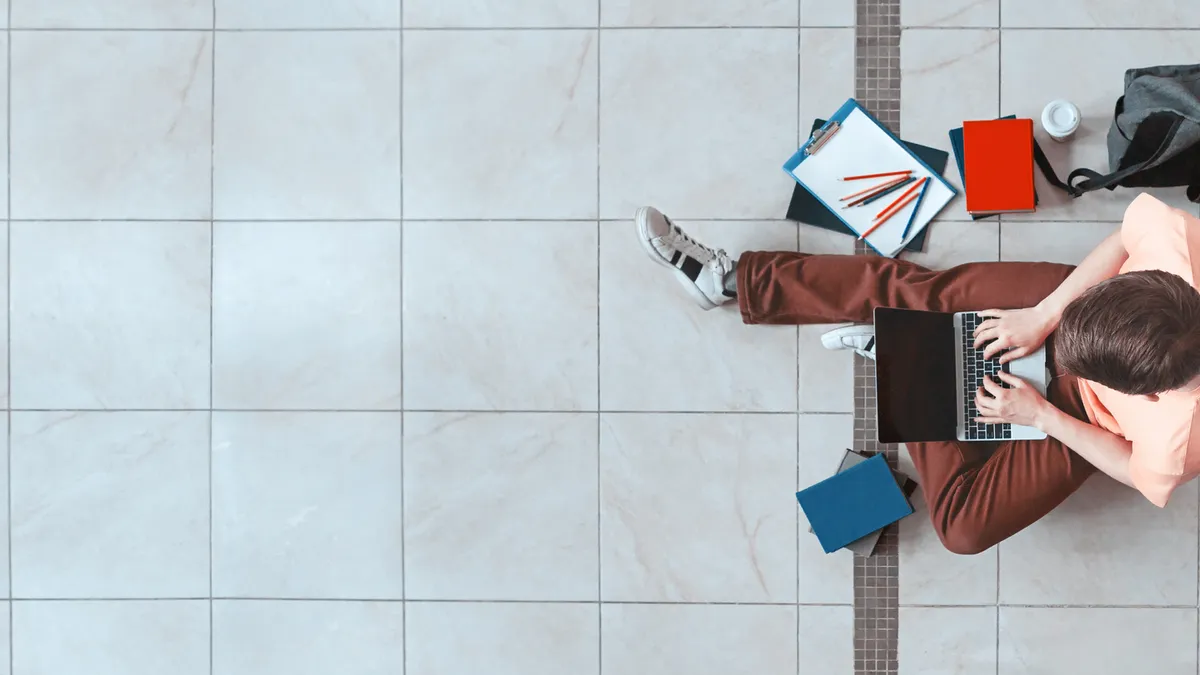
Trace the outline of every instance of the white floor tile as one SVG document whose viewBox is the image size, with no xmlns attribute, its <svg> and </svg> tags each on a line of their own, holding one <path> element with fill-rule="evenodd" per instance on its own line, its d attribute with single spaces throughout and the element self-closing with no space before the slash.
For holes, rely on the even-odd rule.
<svg viewBox="0 0 1200 675">
<path fill-rule="evenodd" d="M 397 413 L 214 413 L 212 433 L 212 533 L 213 593 L 225 597 L 262 597 L 392 599 L 402 598 L 401 414 Z"/>
<path fill-rule="evenodd" d="M 408 409 L 493 410 L 595 410 L 597 406 L 597 287 L 597 224 L 544 222 L 492 223 L 409 222 L 404 227 L 405 404 Z"/>
<path fill-rule="evenodd" d="M 956 555 L 946 550 L 933 528 L 923 492 L 919 489 L 910 500 L 914 507 L 914 513 L 900 523 L 899 541 L 902 564 L 899 568 L 899 601 L 903 605 L 992 605 L 996 603 L 998 590 L 997 575 L 998 555 L 995 547 L 977 555 L 969 556 Z M 911 475 L 914 480 L 920 480 L 914 470 Z"/>
<path fill-rule="evenodd" d="M 600 157 L 601 217 L 628 218 L 641 205 L 653 204 L 676 218 L 778 218 L 784 214 L 793 183 L 780 168 L 794 150 L 797 136 L 797 39 L 794 29 L 727 29 L 719 30 L 647 30 L 606 32 L 602 38 Z"/>
<path fill-rule="evenodd" d="M 799 411 L 803 413 L 854 413 L 853 373 L 854 355 L 852 351 L 846 350 L 831 351 L 824 348 L 820 337 L 826 332 L 841 325 L 807 325 L 798 327 L 798 388 L 798 399 Z M 854 237 L 844 234 L 836 233 L 801 224 L 799 250 L 804 253 L 845 255 L 854 253 Z"/>
<path fill-rule="evenodd" d="M 854 64 L 855 56 L 855 37 L 853 28 L 805 28 L 800 30 L 799 86 L 799 124 L 800 142 L 804 141 L 808 136 L 814 120 L 828 118 L 855 94 Z"/>
<path fill-rule="evenodd" d="M 0 298 L 6 299 L 0 306 L 0 316 L 7 323 L 10 314 L 9 275 L 9 258 L 8 254 L 9 240 L 9 223 L 1 223 L 0 228 L 0 235 L 3 239 L 0 243 L 0 273 L 3 277 L 0 281 Z M 10 399 L 9 384 L 9 332 L 7 329 L 0 337 L 0 364 L 0 404 L 0 408 L 8 408 Z"/>
<path fill-rule="evenodd" d="M 799 670 L 800 675 L 815 675 L 823 674 L 836 675 L 854 673 L 854 611 L 852 606 L 799 606 L 798 611 L 799 642 L 798 646 Z"/>
<path fill-rule="evenodd" d="M 400 225 L 393 223 L 305 223 L 218 223 L 214 229 L 213 266 L 213 401 L 218 408 L 286 409 L 400 409 L 401 397 Z"/>
<path fill-rule="evenodd" d="M 607 410 L 688 411 L 795 411 L 797 403 L 796 370 L 796 327 L 787 326 L 744 326 L 735 301 L 710 312 L 701 308 L 680 283 L 681 273 L 648 257 L 631 219 L 601 224 L 600 344 L 601 408 Z M 734 258 L 746 250 L 796 250 L 796 224 L 788 222 L 676 222 L 679 226 L 705 244 L 726 249 Z"/>
<path fill-rule="evenodd" d="M 994 262 L 1000 260 L 1000 225 L 994 221 L 966 222 L 943 221 L 932 223 L 926 240 L 925 249 L 919 252 L 901 254 L 903 259 L 934 269 L 946 269 L 962 264 L 974 262 Z"/>
<path fill-rule="evenodd" d="M 11 129 L 11 172 L 12 216 L 18 218 L 205 219 L 210 216 L 210 149 L 212 109 L 212 35 L 204 32 L 23 32 L 12 34 Z M 44 3 L 19 3 L 25 6 L 40 6 Z"/>
<path fill-rule="evenodd" d="M 1006 27 L 1045 28 L 1200 28 L 1200 6 L 1188 0 L 1158 0 L 1133 7 L 1122 0 L 1061 0 L 1049 3 L 1032 0 L 1005 0 L 1002 4 L 1002 25 Z M 1100 53 L 1117 45 L 1097 37 L 1093 45 L 1105 45 L 1105 49 L 1095 50 Z"/>
<path fill-rule="evenodd" d="M 1040 112 L 1049 101 L 1062 98 L 1074 102 L 1082 112 L 1081 128 L 1069 143 L 1056 143 L 1047 137 L 1039 122 L 1035 122 L 1035 137 L 1061 179 L 1081 166 L 1105 173 L 1109 172 L 1106 140 L 1116 100 L 1123 93 L 1123 74 L 1127 68 L 1196 61 L 1196 33 L 1189 31 L 1006 30 L 1002 40 L 1002 66 L 1001 107 L 1004 113 L 1040 120 Z M 1142 189 L 1099 190 L 1074 200 L 1047 184 L 1040 175 L 1035 177 L 1040 203 L 1035 213 L 1006 215 L 1004 220 L 1101 220 L 1120 221 L 1126 207 Z M 1188 202 L 1183 188 L 1149 190 L 1170 204 L 1194 211 L 1195 205 Z M 1060 77 L 1061 70 L 1046 65 L 1070 62 L 1086 51 L 1093 55 L 1088 67 L 1079 69 L 1069 77 Z M 1121 10 L 1131 17 L 1155 16 L 1156 10 L 1148 4 L 1143 11 Z M 1059 3 L 1038 3 L 1049 11 L 1051 7 L 1084 6 L 1073 0 Z M 1200 17 L 1200 4 L 1189 3 L 1190 11 Z"/>
<path fill-rule="evenodd" d="M 10 313 L 12 402 L 17 407 L 83 409 L 106 408 L 199 408 L 208 406 L 210 243 L 208 223 L 157 223 L 141 222 L 71 223 L 25 222 L 11 225 Z"/>
<path fill-rule="evenodd" d="M 856 0 L 800 0 L 800 25 L 806 27 L 818 27 L 835 26 L 854 27 L 856 16 Z"/>
<path fill-rule="evenodd" d="M 997 656 L 996 632 L 997 612 L 996 607 L 965 608 L 961 607 L 944 607 L 940 608 L 901 608 L 899 615 L 899 675 L 974 675 L 994 672 Z"/>
<path fill-rule="evenodd" d="M 612 601 L 753 602 L 795 602 L 796 593 L 796 511 L 794 503 L 796 460 L 796 425 L 792 415 L 604 414 L 601 419 L 601 555 L 602 599 Z"/>
<path fill-rule="evenodd" d="M 0 675 L 10 675 L 12 659 L 11 654 L 11 618 L 10 601 L 0 602 Z"/>
<path fill-rule="evenodd" d="M 395 0 L 341 0 L 337 2 L 328 2 L 321 0 L 216 0 L 216 27 L 241 29 L 256 28 L 302 28 L 317 29 L 340 28 L 397 28 L 400 24 L 400 4 Z"/>
<path fill-rule="evenodd" d="M 999 26 L 1001 0 L 907 0 L 900 4 L 902 25 L 914 27 L 979 27 L 990 28 Z"/>
<path fill-rule="evenodd" d="M 460 413 L 410 413 L 405 415 L 404 518 L 406 595 L 414 599 L 523 600 L 598 600 L 598 422 L 596 414 Z"/>
<path fill-rule="evenodd" d="M 212 27 L 213 0 L 114 0 L 98 3 L 87 0 L 54 0 L 50 2 L 35 0 L 8 0 L 0 4 L 0 9 L 7 9 L 11 3 L 12 28 L 125 29 L 204 29 Z"/>
<path fill-rule="evenodd" d="M 441 0 L 404 0 L 404 26 L 409 27 L 441 27 L 445 28 L 466 27 L 478 28 L 495 27 L 596 27 L 598 19 L 600 0 L 514 0 L 498 4 L 489 0 L 459 0 L 455 2 L 445 2 Z"/>
<path fill-rule="evenodd" d="M 1197 668 L 1197 613 L 1195 609 L 1029 608 L 1000 607 L 999 624 L 999 675 L 1060 675 L 1064 673 L 1099 673 L 1116 675 L 1126 673 L 1142 672 L 1160 675 L 1193 675 Z"/>
<path fill-rule="evenodd" d="M 1120 224 L 1109 222 L 1004 222 L 1001 232 L 1001 248 L 1002 258 L 1007 261 L 1042 261 L 1076 265 L 1080 264 L 1086 256 L 1108 237 L 1119 229 Z"/>
<path fill-rule="evenodd" d="M 959 29 L 904 30 L 901 37 L 901 104 L 902 136 L 906 140 L 950 151 L 948 131 L 961 126 L 964 120 L 992 119 L 999 116 L 999 76 L 1000 42 L 999 31 Z M 952 152 L 943 176 L 959 191 L 959 196 L 939 214 L 939 221 L 954 220 L 969 221 L 955 159 Z M 937 230 L 945 223 L 934 223 L 929 237 L 932 244 Z"/>
<path fill-rule="evenodd" d="M 646 673 L 688 673 L 694 675 L 793 675 L 797 672 L 797 608 L 781 606 L 709 605 L 631 605 L 609 604 L 602 607 L 602 660 L 606 675 L 634 675 Z"/>
<path fill-rule="evenodd" d="M 797 503 L 798 519 L 798 602 L 803 603 L 829 603 L 852 604 L 854 597 L 853 578 L 854 554 L 846 550 L 825 553 L 810 528 L 807 518 Z M 853 416 L 848 414 L 836 415 L 803 414 L 799 416 L 798 479 L 797 491 L 804 489 L 835 474 L 846 450 L 853 448 Z"/>
<path fill-rule="evenodd" d="M 11 445 L 12 563 L 13 595 L 28 598 L 62 598 L 197 597 L 207 595 L 209 587 L 209 556 L 208 413 L 142 412 L 12 413 Z"/>
<path fill-rule="evenodd" d="M 170 601 L 15 602 L 12 608 L 12 665 L 14 673 L 81 673 L 135 675 L 206 675 L 210 674 L 209 603 L 203 600 Z"/>
<path fill-rule="evenodd" d="M 1094 476 L 1076 493 L 1048 516 L 1000 545 L 1000 602 L 1010 604 L 1195 605 L 1197 596 L 1197 483 L 1192 483 L 1177 489 L 1165 510 L 1148 503 L 1139 493 L 1102 476 Z"/>
<path fill-rule="evenodd" d="M 220 601 L 213 602 L 212 621 L 213 639 L 212 643 L 213 675 L 325 675 L 332 672 L 341 675 L 391 675 L 402 672 L 404 665 L 404 624 L 402 603 L 352 602 Z"/>
<path fill-rule="evenodd" d="M 598 37 L 595 31 L 541 31 L 490 32 L 470 31 L 409 32 L 404 44 L 404 214 L 406 218 L 595 218 L 597 214 L 597 155 Z M 469 96 L 469 105 L 462 105 L 464 95 Z"/>
<path fill-rule="evenodd" d="M 799 8 L 796 0 L 601 0 L 601 20 L 603 26 L 702 26 L 717 27 L 740 26 L 770 26 L 793 27 L 797 25 Z"/>
<path fill-rule="evenodd" d="M 451 673 L 488 673 L 494 675 L 599 675 L 599 656 L 600 630 L 597 606 L 586 604 L 433 603 L 411 602 L 407 604 L 407 675 L 439 675 Z"/>
<path fill-rule="evenodd" d="M 396 218 L 400 216 L 400 44 L 396 32 L 230 32 L 217 35 L 213 168 L 214 209 L 217 219 L 250 219 Z"/>
</svg>

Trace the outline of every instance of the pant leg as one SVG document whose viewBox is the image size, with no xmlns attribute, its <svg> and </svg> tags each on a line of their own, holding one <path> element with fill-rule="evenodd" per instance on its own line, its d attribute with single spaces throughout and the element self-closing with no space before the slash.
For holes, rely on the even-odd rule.
<svg viewBox="0 0 1200 675">
<path fill-rule="evenodd" d="M 1009 309 L 1032 306 L 1045 297 L 1064 280 L 1073 267 L 1058 264 L 1009 262 L 964 264 L 945 271 L 933 271 L 910 262 L 874 256 L 813 255 L 787 252 L 747 252 L 739 258 L 737 266 L 738 301 L 746 324 L 773 324 L 868 323 L 872 321 L 874 307 L 885 307 L 953 312 L 994 308 Z"/>
<path fill-rule="evenodd" d="M 986 550 L 1042 518 L 1078 489 L 1097 469 L 1054 438 L 1034 441 L 1011 441 L 998 444 L 951 442 L 907 444 L 921 482 L 933 526 L 945 546 L 954 553 L 975 554 Z M 1051 381 L 1047 399 L 1062 411 L 1087 422 L 1076 377 L 1062 376 Z"/>
<path fill-rule="evenodd" d="M 1071 273 L 1071 266 L 1046 263 L 974 263 L 936 272 L 909 262 L 873 256 L 840 256 L 774 252 L 745 253 L 738 261 L 738 299 L 744 321 L 749 324 L 869 323 L 877 306 L 951 312 L 994 308 L 1008 309 L 1033 306 L 1055 289 Z M 1043 517 L 1080 487 L 1095 470 L 1092 465 L 1053 438 L 1039 441 L 1013 441 L 1000 444 L 948 442 L 908 444 L 929 508 L 935 530 L 949 551 L 963 554 L 980 553 Z M 1065 412 L 1086 421 L 1075 377 L 1058 377 L 1049 384 L 1048 399 Z"/>
</svg>

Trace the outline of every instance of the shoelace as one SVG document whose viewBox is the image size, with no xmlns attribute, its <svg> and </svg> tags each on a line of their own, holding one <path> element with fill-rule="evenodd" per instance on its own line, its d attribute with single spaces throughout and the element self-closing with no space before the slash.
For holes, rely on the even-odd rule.
<svg viewBox="0 0 1200 675">
<path fill-rule="evenodd" d="M 712 249 L 701 244 L 692 238 L 685 232 L 668 219 L 675 237 L 686 246 L 679 246 L 685 253 L 692 254 L 698 251 L 706 254 L 711 257 L 711 262 L 715 264 L 716 272 L 723 275 L 731 269 L 732 265 L 730 258 L 724 249 Z"/>
</svg>

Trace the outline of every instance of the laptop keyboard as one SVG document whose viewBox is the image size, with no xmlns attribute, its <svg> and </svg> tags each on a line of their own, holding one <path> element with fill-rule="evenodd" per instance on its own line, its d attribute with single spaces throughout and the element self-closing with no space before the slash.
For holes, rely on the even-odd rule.
<svg viewBox="0 0 1200 675">
<path fill-rule="evenodd" d="M 1008 364 L 1000 365 L 998 358 L 987 359 L 983 358 L 983 348 L 975 349 L 973 345 L 975 328 L 985 320 L 976 313 L 964 313 L 962 317 L 962 352 L 964 356 L 963 374 L 964 412 L 964 426 L 966 438 L 973 440 L 1003 440 L 1012 438 L 1011 424 L 998 424 L 994 425 L 980 424 L 974 420 L 980 415 L 975 402 L 976 391 L 983 386 L 983 377 L 990 377 L 1004 388 L 1010 388 L 996 377 L 997 372 L 1010 372 Z"/>
</svg>

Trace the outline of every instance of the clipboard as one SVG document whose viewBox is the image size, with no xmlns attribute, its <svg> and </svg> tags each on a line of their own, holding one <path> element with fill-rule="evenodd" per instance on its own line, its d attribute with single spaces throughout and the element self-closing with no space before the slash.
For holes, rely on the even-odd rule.
<svg viewBox="0 0 1200 675">
<path fill-rule="evenodd" d="M 783 166 L 784 170 L 839 218 L 850 230 L 859 235 L 871 228 L 874 216 L 882 209 L 868 206 L 843 209 L 841 197 L 868 186 L 839 180 L 845 176 L 909 169 L 916 178 L 930 177 L 925 196 L 918 204 L 906 206 L 864 240 L 869 246 L 885 257 L 895 257 L 958 193 L 946 180 L 907 148 L 901 141 L 851 98 L 846 101 L 823 127 L 817 130 Z"/>
</svg>

